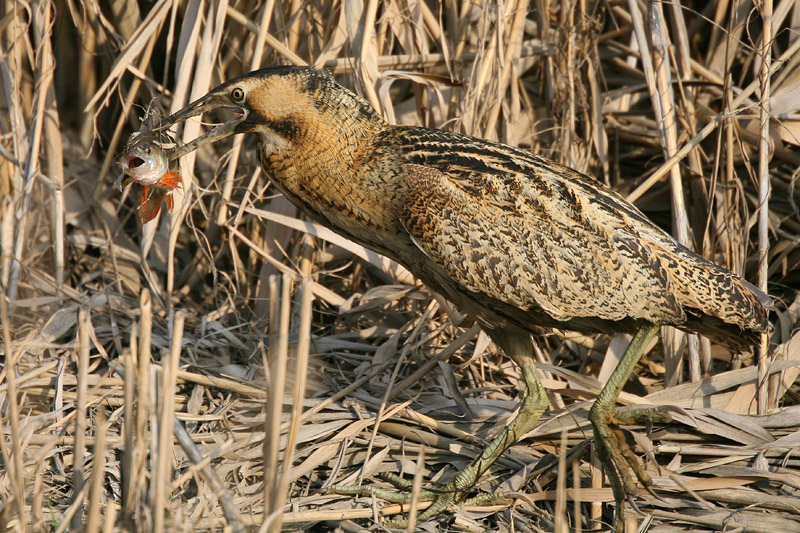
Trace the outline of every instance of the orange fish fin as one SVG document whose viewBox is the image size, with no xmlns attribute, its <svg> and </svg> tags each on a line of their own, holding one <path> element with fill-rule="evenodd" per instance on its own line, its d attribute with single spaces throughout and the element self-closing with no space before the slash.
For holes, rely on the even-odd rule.
<svg viewBox="0 0 800 533">
<path fill-rule="evenodd" d="M 177 189 L 182 188 L 182 179 L 180 175 L 176 172 L 171 172 L 171 171 L 164 174 L 160 181 L 158 182 L 160 186 L 171 189 Z"/>
<path fill-rule="evenodd" d="M 140 220 L 144 223 L 148 222 L 155 218 L 160 211 L 164 195 L 159 189 L 154 189 L 150 195 L 143 201 L 140 207 Z"/>
<path fill-rule="evenodd" d="M 174 206 L 174 201 L 173 196 L 171 191 L 170 190 L 165 197 L 166 207 L 168 211 L 172 211 L 172 210 Z"/>
<path fill-rule="evenodd" d="M 140 210 L 140 219 L 142 223 L 146 223 L 152 220 L 157 216 L 159 212 L 161 207 L 161 203 L 160 199 L 157 201 L 149 200 L 142 204 Z"/>
</svg>

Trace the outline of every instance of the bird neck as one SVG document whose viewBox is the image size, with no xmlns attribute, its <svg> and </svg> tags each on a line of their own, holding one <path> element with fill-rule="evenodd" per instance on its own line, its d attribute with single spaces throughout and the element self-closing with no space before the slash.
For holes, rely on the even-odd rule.
<svg viewBox="0 0 800 533">
<path fill-rule="evenodd" d="M 334 103 L 311 118 L 306 117 L 302 121 L 307 127 L 290 142 L 278 147 L 263 138 L 259 148 L 261 164 L 272 180 L 292 202 L 301 207 L 315 220 L 359 243 L 382 250 L 389 235 L 398 233 L 401 229 L 391 201 L 399 185 L 396 178 L 402 167 L 391 143 L 386 141 L 389 126 L 369 107 L 370 113 L 354 112 L 352 108 L 343 112 L 333 112 L 340 107 Z"/>
</svg>

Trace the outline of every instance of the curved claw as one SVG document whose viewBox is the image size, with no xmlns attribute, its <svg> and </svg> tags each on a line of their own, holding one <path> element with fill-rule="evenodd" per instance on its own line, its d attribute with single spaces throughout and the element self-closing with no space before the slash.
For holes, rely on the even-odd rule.
<svg viewBox="0 0 800 533">
<path fill-rule="evenodd" d="M 629 504 L 634 511 L 641 516 L 644 516 L 645 514 L 637 505 L 634 498 L 631 496 L 627 496 L 627 500 Z"/>
</svg>

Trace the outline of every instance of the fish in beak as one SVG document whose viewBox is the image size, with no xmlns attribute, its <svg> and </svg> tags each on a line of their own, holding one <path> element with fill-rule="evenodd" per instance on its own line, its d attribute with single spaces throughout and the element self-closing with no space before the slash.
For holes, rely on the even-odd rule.
<svg viewBox="0 0 800 533">
<path fill-rule="evenodd" d="M 162 144 L 173 140 L 167 135 L 156 131 L 147 130 L 133 135 L 118 161 L 125 175 L 120 181 L 122 186 L 126 186 L 129 182 L 134 182 L 142 186 L 142 190 L 139 201 L 139 212 L 142 223 L 148 222 L 156 217 L 160 210 L 162 203 L 166 201 L 167 209 L 171 211 L 174 204 L 173 191 L 182 187 L 182 178 L 177 170 L 178 164 L 170 161 L 170 149 L 165 148 Z"/>
</svg>

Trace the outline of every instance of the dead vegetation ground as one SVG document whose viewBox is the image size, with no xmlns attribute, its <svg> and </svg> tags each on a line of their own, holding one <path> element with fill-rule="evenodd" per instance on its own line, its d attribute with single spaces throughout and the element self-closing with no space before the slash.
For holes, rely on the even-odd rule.
<svg viewBox="0 0 800 533">
<path fill-rule="evenodd" d="M 117 191 L 115 157 L 150 102 L 165 112 L 178 109 L 223 80 L 263 65 L 308 63 L 329 69 L 394 122 L 452 129 L 528 148 L 604 180 L 701 253 L 769 289 L 776 302 L 767 358 L 743 357 L 666 332 L 639 367 L 621 402 L 678 406 L 674 424 L 631 430 L 630 439 L 655 479 L 655 493 L 637 497 L 639 528 L 650 530 L 800 531 L 800 413 L 798 312 L 800 216 L 796 186 L 800 157 L 800 7 L 792 0 L 693 2 L 419 1 L 415 0 L 169 1 L 4 1 L 0 16 L 2 93 L 0 179 L 3 369 L 0 375 L 0 528 L 11 531 L 220 530 L 344 530 L 375 529 L 400 506 L 324 493 L 330 484 L 384 483 L 375 475 L 386 470 L 437 481 L 452 476 L 513 413 L 521 390 L 518 372 L 458 310 L 420 286 L 401 268 L 308 222 L 270 186 L 253 161 L 253 139 L 239 139 L 184 158 L 184 194 L 174 214 L 141 228 L 135 209 L 135 191 Z M 586 411 L 627 341 L 548 334 L 539 339 L 542 378 L 552 402 L 540 426 L 508 452 L 482 479 L 475 492 L 505 492 L 510 503 L 464 507 L 419 528 L 430 531 L 577 531 L 607 526 L 611 496 L 594 461 Z"/>
</svg>

